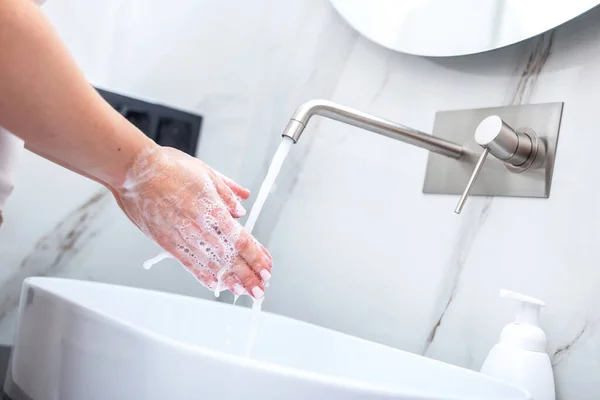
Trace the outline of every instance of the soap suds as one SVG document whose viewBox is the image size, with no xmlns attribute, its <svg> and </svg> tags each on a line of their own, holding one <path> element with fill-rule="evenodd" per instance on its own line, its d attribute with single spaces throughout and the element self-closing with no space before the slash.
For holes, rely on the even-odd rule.
<svg viewBox="0 0 600 400">
<path fill-rule="evenodd" d="M 238 254 L 235 244 L 239 240 L 241 232 L 231 225 L 227 226 L 228 217 L 222 212 L 224 208 L 221 200 L 215 202 L 216 184 L 206 175 L 202 178 L 205 183 L 200 197 L 197 203 L 199 207 L 198 217 L 195 223 L 201 227 L 199 233 L 190 228 L 193 224 L 190 220 L 177 221 L 177 227 L 182 241 L 176 245 L 178 251 L 182 256 L 190 258 L 199 268 L 185 268 L 201 282 L 203 278 L 214 276 L 208 286 L 217 298 L 224 289 L 232 286 L 236 302 L 241 295 L 249 295 L 235 274 L 230 273 L 234 261 Z M 285 160 L 294 142 L 288 138 L 284 138 L 276 152 L 243 229 L 250 235 L 256 223 L 264 205 Z M 147 158 L 140 160 L 133 172 L 129 174 L 126 185 L 132 197 L 140 201 L 142 200 L 135 190 L 140 184 L 154 178 L 150 171 L 152 165 Z M 166 258 L 177 258 L 166 252 L 163 252 L 142 264 L 146 270 Z M 254 292 L 261 295 L 260 299 L 253 298 L 253 310 L 260 311 L 264 297 L 263 289 L 253 288 Z M 143 203 L 140 207 L 149 213 L 149 217 L 158 217 L 155 205 Z M 178 203 L 178 195 L 174 194 L 168 199 L 175 207 Z M 261 280 L 267 288 L 266 278 L 268 271 L 261 271 Z M 167 179 L 169 169 L 160 171 L 160 179 Z M 240 200 L 236 205 L 236 211 L 241 214 L 243 209 Z M 232 278 L 238 281 L 231 285 Z M 161 219 L 154 224 L 164 223 Z M 225 228 L 229 234 L 224 233 Z"/>
<path fill-rule="evenodd" d="M 167 252 L 161 252 L 156 256 L 148 260 L 143 263 L 143 268 L 147 270 L 148 270 L 153 266 L 161 261 L 165 259 L 171 258 L 175 258 L 172 255 Z"/>
</svg>

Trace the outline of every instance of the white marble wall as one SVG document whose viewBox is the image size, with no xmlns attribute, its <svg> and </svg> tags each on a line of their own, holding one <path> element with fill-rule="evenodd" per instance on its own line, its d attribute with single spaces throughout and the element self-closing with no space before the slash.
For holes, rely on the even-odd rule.
<svg viewBox="0 0 600 400">
<path fill-rule="evenodd" d="M 549 350 L 554 362 L 559 399 L 592 399 L 600 395 L 600 310 L 600 252 L 600 212 L 598 206 L 600 170 L 595 164 L 596 148 L 600 147 L 596 116 L 600 94 L 600 10 L 542 37 L 490 53 L 454 59 L 428 59 L 393 53 L 361 38 L 336 15 L 326 0 L 184 1 L 179 2 L 132 0 L 50 0 L 46 10 L 92 82 L 106 88 L 199 112 L 206 117 L 197 156 L 256 191 L 292 110 L 303 101 L 319 96 L 359 108 L 425 131 L 431 131 L 436 110 L 561 101 L 565 104 L 551 199 L 472 198 L 461 217 L 452 213 L 457 197 L 421 194 L 427 154 L 421 150 L 330 121 L 315 119 L 291 155 L 255 232 L 275 256 L 275 269 L 265 304 L 265 309 L 477 370 L 504 324 L 511 319 L 514 307 L 496 296 L 502 286 L 539 297 L 549 304 L 541 319 L 550 339 Z M 145 273 L 139 264 L 156 251 L 156 247 L 130 226 L 109 197 L 94 184 L 27 153 L 15 194 L 7 205 L 5 226 L 0 231 L 0 341 L 11 341 L 15 305 L 21 280 L 31 274 L 70 276 L 207 296 L 192 277 L 171 261 Z"/>
</svg>

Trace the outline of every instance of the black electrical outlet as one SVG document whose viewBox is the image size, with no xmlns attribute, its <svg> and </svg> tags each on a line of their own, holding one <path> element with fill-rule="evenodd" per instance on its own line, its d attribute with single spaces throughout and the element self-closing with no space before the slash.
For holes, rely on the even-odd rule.
<svg viewBox="0 0 600 400">
<path fill-rule="evenodd" d="M 101 96 L 127 119 L 150 138 L 160 145 L 176 148 L 194 157 L 199 139 L 202 121 L 202 116 L 193 114 L 161 105 L 118 94 L 101 89 L 96 89 Z"/>
<path fill-rule="evenodd" d="M 124 106 L 119 110 L 123 116 L 144 133 L 154 140 L 156 139 L 151 131 L 151 117 L 149 112 L 136 109 L 132 109 L 126 106 Z"/>
<path fill-rule="evenodd" d="M 175 119 L 168 117 L 170 118 L 160 118 L 159 121 L 156 142 L 161 145 L 177 148 L 189 154 L 193 151 L 194 141 L 194 133 L 189 122 Z"/>
</svg>

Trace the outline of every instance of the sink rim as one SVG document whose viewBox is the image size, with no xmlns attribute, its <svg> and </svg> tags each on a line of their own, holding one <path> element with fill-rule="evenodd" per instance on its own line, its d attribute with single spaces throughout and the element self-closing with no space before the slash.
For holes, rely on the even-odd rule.
<svg viewBox="0 0 600 400">
<path fill-rule="evenodd" d="M 58 288 L 49 288 L 45 286 L 54 283 L 85 286 L 99 286 L 124 291 L 144 293 L 154 296 L 182 299 L 207 306 L 228 309 L 236 306 L 232 304 L 214 301 L 182 294 L 110 283 L 55 277 L 29 277 L 24 280 L 23 291 L 29 286 L 76 308 L 85 311 L 104 323 L 169 347 L 176 351 L 209 358 L 215 361 L 243 368 L 251 368 L 267 374 L 273 374 L 293 379 L 307 380 L 344 389 L 385 396 L 411 396 L 416 399 L 429 400 L 433 396 L 416 389 L 405 388 L 401 390 L 371 383 L 367 381 L 347 378 L 325 373 L 319 373 L 300 368 L 259 360 L 250 356 L 245 356 L 212 349 L 207 346 L 173 338 L 167 334 L 155 332 L 151 329 L 139 325 L 95 307 L 79 303 L 60 292 Z M 522 389 L 503 381 L 472 370 L 399 349 L 300 320 L 266 311 L 259 311 L 271 318 L 282 319 L 335 335 L 341 335 L 356 341 L 384 348 L 388 351 L 399 352 L 414 357 L 425 357 L 429 362 L 477 376 L 482 379 L 502 385 L 515 391 L 515 395 L 522 394 L 521 400 L 530 400 L 528 394 Z M 236 312 L 253 313 L 254 309 L 238 306 Z M 439 399 L 456 400 L 456 397 L 443 396 Z M 492 395 L 489 399 L 497 399 Z"/>
</svg>

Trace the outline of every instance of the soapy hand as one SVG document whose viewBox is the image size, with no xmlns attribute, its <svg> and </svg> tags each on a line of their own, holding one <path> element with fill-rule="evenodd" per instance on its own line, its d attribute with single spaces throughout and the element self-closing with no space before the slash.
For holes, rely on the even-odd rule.
<svg viewBox="0 0 600 400">
<path fill-rule="evenodd" d="M 220 174 L 201 161 L 175 149 L 151 145 L 138 155 L 128 173 L 122 187 L 112 190 L 121 208 L 139 228 L 185 266 L 200 282 L 212 290 L 218 290 L 221 285 L 237 295 L 248 293 L 255 298 L 261 298 L 264 294 L 264 286 L 271 275 L 272 258 L 265 248 L 246 232 L 236 220 L 246 214 L 240 202 L 248 198 L 249 192 L 230 179 Z"/>
</svg>

